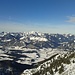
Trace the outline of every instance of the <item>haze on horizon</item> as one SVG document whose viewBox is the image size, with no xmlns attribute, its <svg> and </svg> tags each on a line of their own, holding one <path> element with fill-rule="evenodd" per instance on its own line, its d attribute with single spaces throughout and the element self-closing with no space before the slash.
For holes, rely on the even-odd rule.
<svg viewBox="0 0 75 75">
<path fill-rule="evenodd" d="M 6 32 L 10 31 L 8 32 L 21 32 L 36 31 L 42 32 L 55 33 L 70 33 L 74 34 L 75 30 L 75 0 L 0 0 L 0 32 L 4 31 Z"/>
</svg>

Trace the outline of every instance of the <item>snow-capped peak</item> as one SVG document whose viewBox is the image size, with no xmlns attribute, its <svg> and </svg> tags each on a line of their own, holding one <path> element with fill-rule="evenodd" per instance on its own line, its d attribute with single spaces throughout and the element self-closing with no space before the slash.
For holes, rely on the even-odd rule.
<svg viewBox="0 0 75 75">
<path fill-rule="evenodd" d="M 43 34 L 39 32 L 32 31 L 30 32 L 26 33 L 30 35 L 31 34 L 38 36 L 36 35 L 40 35 L 39 36 L 43 35 Z"/>
</svg>

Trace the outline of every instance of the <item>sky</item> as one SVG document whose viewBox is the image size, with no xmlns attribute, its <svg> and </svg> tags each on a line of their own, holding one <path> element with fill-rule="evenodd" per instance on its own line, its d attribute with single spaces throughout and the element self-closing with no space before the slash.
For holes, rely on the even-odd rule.
<svg viewBox="0 0 75 75">
<path fill-rule="evenodd" d="M 0 32 L 4 31 L 7 32 L 22 32 L 37 31 L 41 32 L 54 33 L 70 33 L 75 34 L 75 0 L 0 0 Z"/>
</svg>

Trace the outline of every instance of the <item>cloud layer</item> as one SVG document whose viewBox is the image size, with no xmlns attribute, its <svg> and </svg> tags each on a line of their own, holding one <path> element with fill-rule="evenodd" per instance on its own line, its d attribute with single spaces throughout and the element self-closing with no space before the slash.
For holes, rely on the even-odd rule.
<svg viewBox="0 0 75 75">
<path fill-rule="evenodd" d="M 75 16 L 68 16 L 68 20 L 65 22 L 74 23 L 75 23 Z"/>
</svg>

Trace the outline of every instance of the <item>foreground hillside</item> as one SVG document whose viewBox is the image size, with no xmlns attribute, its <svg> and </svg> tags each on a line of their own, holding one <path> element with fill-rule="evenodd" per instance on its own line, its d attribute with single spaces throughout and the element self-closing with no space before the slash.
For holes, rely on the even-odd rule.
<svg viewBox="0 0 75 75">
<path fill-rule="evenodd" d="M 38 67 L 37 68 L 29 69 L 28 71 L 28 69 L 24 71 L 22 75 L 25 75 L 23 74 L 28 75 L 75 75 L 75 52 L 69 52 L 65 54 L 58 54 L 51 57 L 46 61 L 47 60 L 42 61 L 38 63 L 37 64 Z"/>
</svg>

